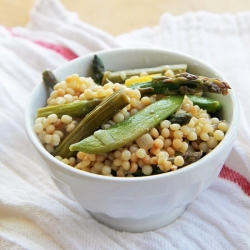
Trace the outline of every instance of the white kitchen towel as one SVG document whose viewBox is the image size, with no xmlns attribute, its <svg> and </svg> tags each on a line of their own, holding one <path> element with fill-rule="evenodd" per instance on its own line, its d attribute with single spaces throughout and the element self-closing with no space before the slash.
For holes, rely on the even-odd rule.
<svg viewBox="0 0 250 250">
<path fill-rule="evenodd" d="M 175 17 L 168 13 L 164 14 L 156 27 L 137 30 L 115 37 L 80 20 L 75 13 L 67 11 L 58 0 L 37 0 L 31 12 L 30 21 L 26 27 L 7 28 L 0 25 L 0 249 L 124 249 L 181 249 L 185 250 L 204 249 L 229 249 L 245 250 L 250 249 L 250 179 L 249 114 L 250 100 L 248 96 L 250 92 L 250 12 L 234 14 L 215 14 L 204 12 L 188 13 Z M 39 165 L 36 153 L 30 144 L 25 132 L 23 115 L 26 102 L 34 86 L 41 81 L 41 72 L 46 68 L 53 69 L 79 56 L 92 52 L 111 48 L 145 46 L 178 50 L 198 57 L 210 63 L 217 68 L 226 76 L 238 95 L 241 107 L 241 118 L 239 131 L 233 150 L 219 176 L 209 188 L 201 193 L 178 219 L 168 226 L 154 231 L 136 234 L 116 231 L 98 223 L 80 205 L 61 194 Z"/>
</svg>

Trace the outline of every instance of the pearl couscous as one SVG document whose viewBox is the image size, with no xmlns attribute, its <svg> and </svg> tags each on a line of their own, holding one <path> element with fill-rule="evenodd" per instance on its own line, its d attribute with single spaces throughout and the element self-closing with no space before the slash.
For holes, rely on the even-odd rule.
<svg viewBox="0 0 250 250">
<path fill-rule="evenodd" d="M 156 126 L 151 129 L 145 134 L 134 141 L 120 148 L 107 153 L 97 154 L 89 154 L 82 152 L 78 152 L 74 157 L 64 158 L 58 155 L 54 156 L 62 162 L 82 171 L 108 176 L 126 177 L 143 176 L 174 171 L 188 164 L 186 158 L 189 153 L 197 154 L 199 159 L 203 155 L 208 153 L 216 147 L 224 137 L 228 129 L 228 125 L 226 121 L 221 121 L 217 117 L 213 117 L 205 110 L 196 105 L 185 95 L 182 105 L 176 113 L 190 113 L 192 117 L 188 123 L 184 125 L 173 123 L 166 119 Z M 81 77 L 77 74 L 73 74 L 62 81 L 56 84 L 47 101 L 48 106 L 52 106 L 92 99 L 93 98 L 103 98 L 109 96 L 122 87 L 129 99 L 129 104 L 117 113 L 109 120 L 100 126 L 102 129 L 106 129 L 129 118 L 144 108 L 157 101 L 160 97 L 156 95 L 146 96 L 142 96 L 138 89 L 131 89 L 122 84 L 109 82 L 102 86 L 98 85 L 89 77 Z M 36 119 L 34 129 L 41 142 L 49 153 L 53 153 L 56 147 L 62 142 L 66 135 L 73 131 L 82 118 L 74 118 L 68 115 L 64 115 L 60 118 L 55 114 L 51 114 L 47 117 L 41 117 Z M 173 72 L 168 69 L 165 74 L 173 76 Z M 144 71 L 142 75 L 148 75 Z"/>
</svg>

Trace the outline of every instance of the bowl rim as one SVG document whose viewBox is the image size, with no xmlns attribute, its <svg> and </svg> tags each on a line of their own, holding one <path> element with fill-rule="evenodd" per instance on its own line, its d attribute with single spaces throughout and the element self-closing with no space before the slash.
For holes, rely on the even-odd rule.
<svg viewBox="0 0 250 250">
<path fill-rule="evenodd" d="M 105 176 L 91 173 L 80 170 L 70 166 L 58 160 L 48 152 L 40 142 L 37 136 L 30 125 L 32 120 L 30 111 L 31 107 L 31 103 L 33 95 L 41 86 L 44 82 L 41 82 L 35 86 L 30 95 L 26 104 L 25 109 L 25 126 L 26 132 L 30 140 L 35 147 L 38 153 L 42 154 L 43 158 L 47 158 L 51 162 L 61 171 L 65 172 L 68 174 L 75 175 L 100 181 L 125 182 L 139 182 L 159 180 L 163 178 L 170 178 L 173 176 L 178 176 L 187 173 L 196 169 L 202 162 L 211 160 L 215 154 L 219 151 L 223 150 L 224 147 L 236 132 L 238 127 L 239 115 L 239 105 L 238 100 L 232 86 L 229 94 L 234 105 L 232 110 L 233 114 L 232 116 L 233 118 L 229 130 L 226 134 L 224 138 L 219 144 L 216 148 L 216 152 L 212 151 L 208 154 L 198 161 L 191 164 L 186 167 L 181 168 L 176 171 L 173 171 L 161 174 L 149 176 L 136 177 L 132 178 L 124 177 L 115 178 L 110 176 Z M 110 49 L 99 51 L 93 52 L 79 57 L 63 64 L 54 70 L 52 71 L 55 73 L 61 71 L 65 68 L 82 60 L 87 60 L 84 58 L 92 57 L 96 54 L 100 56 L 104 54 L 111 53 L 123 52 L 134 50 L 132 51 L 139 51 L 162 52 L 168 54 L 177 55 L 199 63 L 215 73 L 224 81 L 230 84 L 224 75 L 214 67 L 210 64 L 198 58 L 188 54 L 173 50 L 158 48 L 140 47 L 142 48 L 133 47 L 129 48 L 120 48 Z"/>
</svg>

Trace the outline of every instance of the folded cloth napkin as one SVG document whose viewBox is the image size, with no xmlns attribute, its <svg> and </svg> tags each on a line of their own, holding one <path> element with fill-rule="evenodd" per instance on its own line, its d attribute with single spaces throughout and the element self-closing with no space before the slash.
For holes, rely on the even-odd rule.
<svg viewBox="0 0 250 250">
<path fill-rule="evenodd" d="M 0 165 L 0 249 L 128 249 L 203 249 L 229 249 L 245 250 L 250 249 L 250 149 L 249 111 L 250 101 L 248 95 L 250 91 L 250 11 L 236 14 L 213 14 L 205 12 L 188 13 L 175 17 L 168 13 L 162 16 L 158 25 L 152 28 L 147 27 L 114 37 L 80 20 L 75 13 L 67 11 L 58 0 L 37 0 L 31 12 L 30 21 L 26 27 L 17 27 L 10 29 L 0 26 Z M 78 204 L 60 193 L 38 163 L 36 154 L 25 133 L 23 116 L 25 104 L 34 86 L 41 81 L 41 72 L 46 68 L 53 69 L 72 59 L 90 52 L 118 47 L 135 47 L 139 46 L 157 47 L 181 51 L 198 57 L 217 67 L 228 79 L 238 95 L 241 107 L 241 118 L 239 131 L 232 151 L 219 176 L 208 189 L 204 191 L 189 205 L 184 213 L 170 225 L 154 231 L 136 234 L 116 231 L 97 222 Z"/>
</svg>

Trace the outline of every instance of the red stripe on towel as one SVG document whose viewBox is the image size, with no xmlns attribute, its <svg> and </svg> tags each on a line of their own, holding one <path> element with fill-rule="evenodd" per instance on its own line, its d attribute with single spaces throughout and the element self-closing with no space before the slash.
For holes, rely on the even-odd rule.
<svg viewBox="0 0 250 250">
<path fill-rule="evenodd" d="M 22 38 L 30 41 L 45 48 L 52 50 L 56 52 L 61 55 L 68 60 L 70 60 L 74 59 L 78 57 L 78 55 L 76 54 L 71 50 L 66 47 L 65 47 L 61 45 L 54 44 L 42 41 L 36 40 L 31 39 L 21 35 L 15 33 L 10 29 L 7 30 L 13 35 L 13 36 Z"/>
<path fill-rule="evenodd" d="M 233 182 L 239 185 L 246 194 L 250 196 L 250 182 L 244 177 L 240 174 L 231 169 L 224 165 L 219 175 L 219 177 Z"/>
<path fill-rule="evenodd" d="M 41 41 L 33 40 L 31 40 L 35 43 L 41 46 L 52 50 L 58 53 L 68 60 L 70 60 L 74 59 L 78 57 L 74 52 L 67 48 L 63 46 L 49 43 Z"/>
<path fill-rule="evenodd" d="M 45 48 L 53 50 L 64 57 L 65 58 L 70 61 L 70 60 L 74 59 L 78 57 L 73 51 L 63 46 L 55 44 L 43 42 L 42 41 L 38 41 L 34 40 L 33 42 L 40 45 Z"/>
</svg>

